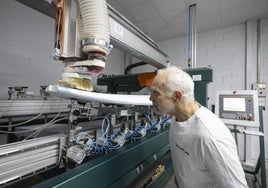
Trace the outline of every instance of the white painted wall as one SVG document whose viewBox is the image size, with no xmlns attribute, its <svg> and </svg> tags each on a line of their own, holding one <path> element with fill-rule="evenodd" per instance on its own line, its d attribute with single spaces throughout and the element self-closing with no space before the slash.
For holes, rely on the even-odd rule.
<svg viewBox="0 0 268 188">
<path fill-rule="evenodd" d="M 215 90 L 238 90 L 251 89 L 251 84 L 257 82 L 257 20 L 251 20 L 246 23 L 248 24 L 243 23 L 229 27 L 219 29 L 197 34 L 197 68 L 210 66 L 213 70 L 213 82 L 208 85 L 208 107 L 215 103 Z M 185 69 L 187 68 L 187 51 L 188 47 L 187 36 L 170 40 L 158 42 L 161 49 L 165 49 L 165 52 L 170 56 L 172 64 Z M 268 82 L 268 19 L 262 19 L 260 24 L 261 28 L 260 47 L 261 61 L 260 82 Z M 257 159 L 259 152 L 259 142 L 258 137 L 247 137 L 247 159 Z M 265 145 L 266 157 L 268 159 L 268 115 L 267 110 L 264 113 Z M 134 72 L 152 71 L 156 69 L 149 66 L 138 68 Z M 241 159 L 243 156 L 243 139 L 242 135 L 239 139 L 239 148 Z M 268 100 L 267 98 L 266 103 L 268 109 Z"/>
<path fill-rule="evenodd" d="M 244 89 L 244 81 L 245 57 L 244 53 L 245 47 L 245 35 L 244 24 L 234 26 L 198 34 L 197 37 L 197 67 L 205 67 L 210 66 L 213 70 L 213 82 L 209 84 L 209 88 L 208 93 L 209 98 L 208 104 L 215 104 L 215 90 L 238 89 Z M 160 42 L 160 47 L 166 50 L 166 53 L 171 57 L 173 65 L 176 65 L 182 68 L 187 68 L 187 37 L 183 37 L 169 41 Z"/>
<path fill-rule="evenodd" d="M 260 76 L 261 74 L 260 81 L 263 82 L 268 82 L 268 19 L 263 19 L 265 20 L 261 20 L 261 36 L 260 41 L 261 41 L 260 45 L 261 61 L 261 69 Z M 268 115 L 268 113 L 265 114 Z"/>
<path fill-rule="evenodd" d="M 210 66 L 213 70 L 213 82 L 209 84 L 208 88 L 209 106 L 215 103 L 215 90 L 236 90 L 251 89 L 251 84 L 257 82 L 257 20 L 252 21 L 248 21 L 247 26 L 244 23 L 224 28 L 198 34 L 197 37 L 197 67 L 205 67 Z M 182 68 L 187 68 L 187 37 L 182 37 L 171 40 L 159 42 L 160 48 L 165 49 L 165 51 L 171 58 L 172 63 Z M 261 63 L 260 82 L 268 82 L 268 19 L 262 19 L 261 22 Z M 248 138 L 247 149 L 247 154 L 250 154 L 249 158 L 256 159 L 259 151 L 257 138 Z M 268 159 L 268 115 L 267 110 L 264 113 L 266 156 Z M 243 151 L 243 143 L 240 138 L 240 150 Z M 241 152 L 239 156 L 244 156 Z M 246 26 L 247 28 L 247 37 L 246 34 Z M 266 106 L 268 105 L 266 101 Z"/>
<path fill-rule="evenodd" d="M 260 70 L 261 68 L 260 75 L 260 82 L 266 82 L 268 85 L 268 19 L 265 19 L 261 20 L 261 28 L 260 47 L 261 65 Z M 265 142 L 266 160 L 268 157 L 268 111 L 268 99 L 266 99 L 266 111 L 264 111 L 264 124 L 265 138 Z M 251 147 L 254 148 L 254 146 Z"/>
<path fill-rule="evenodd" d="M 47 16 L 20 3 L 14 0 L 2 0 L 0 8 L 0 87 L 0 100 L 8 99 L 8 86 L 28 86 L 30 91 L 33 91 L 35 96 L 40 96 L 39 90 L 41 85 L 57 84 L 64 66 L 63 63 L 54 61 L 51 54 L 52 54 L 54 39 L 54 19 Z M 120 63 L 124 62 L 124 53 L 118 49 L 114 48 L 108 57 L 105 71 L 103 73 L 123 74 L 124 66 Z M 94 76 L 92 81 L 96 82 L 96 76 Z"/>
<path fill-rule="evenodd" d="M 30 90 L 39 95 L 40 85 L 46 85 L 57 82 L 58 79 L 63 67 L 63 64 L 53 61 L 51 57 L 51 54 L 53 46 L 53 29 L 54 21 L 50 18 L 15 1 L 3 0 L 5 1 L 1 1 L 0 14 L 0 82 L 0 99 L 7 99 L 8 86 L 28 86 Z"/>
</svg>

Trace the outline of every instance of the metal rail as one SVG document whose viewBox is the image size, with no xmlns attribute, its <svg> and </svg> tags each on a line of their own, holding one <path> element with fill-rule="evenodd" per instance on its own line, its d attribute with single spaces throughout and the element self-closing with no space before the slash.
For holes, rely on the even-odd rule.
<svg viewBox="0 0 268 188">
<path fill-rule="evenodd" d="M 169 56 L 163 52 L 154 41 L 143 32 L 135 26 L 122 15 L 109 5 L 108 5 L 110 24 L 110 28 L 112 45 L 118 48 L 131 54 L 141 60 L 158 68 L 162 68 L 166 67 L 169 62 Z M 70 43 L 65 47 L 67 50 L 63 52 L 64 56 L 72 59 L 77 58 L 81 58 L 81 45 L 79 37 L 77 33 L 76 14 L 72 13 L 73 14 L 68 14 L 68 18 L 69 22 L 66 26 L 68 32 L 66 36 L 68 35 L 67 40 L 70 40 L 64 42 L 65 44 Z M 54 19 L 55 15 L 51 13 L 54 12 L 54 6 L 50 3 L 43 0 L 37 0 L 33 1 L 29 0 L 17 0 L 17 1 L 26 5 L 51 17 Z M 75 0 L 67 0 L 71 6 L 75 6 Z M 68 48 L 66 47 L 71 46 Z"/>
<path fill-rule="evenodd" d="M 0 118 L 26 116 L 40 114 L 51 114 L 61 112 L 68 112 L 69 110 L 68 106 L 71 102 L 67 100 L 19 100 L 0 100 Z"/>
<path fill-rule="evenodd" d="M 11 181 L 21 180 L 23 178 L 31 174 L 35 174 L 39 171 L 43 170 L 54 165 L 55 166 L 58 164 L 62 155 L 62 148 L 65 142 L 65 135 L 59 134 L 61 135 L 55 135 L 24 141 L 8 144 L 0 146 L 0 186 L 8 183 Z"/>
</svg>

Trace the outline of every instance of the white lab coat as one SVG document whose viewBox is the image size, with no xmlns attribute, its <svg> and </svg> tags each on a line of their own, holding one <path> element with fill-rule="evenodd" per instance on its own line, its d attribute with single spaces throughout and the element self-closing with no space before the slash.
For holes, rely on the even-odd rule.
<svg viewBox="0 0 268 188">
<path fill-rule="evenodd" d="M 238 157 L 236 145 L 234 139 L 229 130 L 221 120 L 209 110 L 204 107 L 200 107 L 193 116 L 184 122 L 177 122 L 173 119 L 169 135 L 169 139 L 173 163 L 175 174 L 180 188 L 210 188 L 214 187 L 219 188 L 243 188 L 248 187 L 245 179 L 245 175 Z"/>
</svg>

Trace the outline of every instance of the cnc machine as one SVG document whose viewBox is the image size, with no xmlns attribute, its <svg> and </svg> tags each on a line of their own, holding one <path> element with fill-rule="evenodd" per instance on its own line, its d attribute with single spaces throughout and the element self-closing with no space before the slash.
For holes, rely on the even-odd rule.
<svg viewBox="0 0 268 188">
<path fill-rule="evenodd" d="M 157 116 L 153 112 L 149 95 L 138 95 L 96 92 L 92 86 L 91 76 L 100 74 L 105 69 L 107 56 L 111 53 L 113 46 L 129 53 L 147 64 L 151 64 L 157 69 L 165 67 L 169 61 L 168 56 L 160 50 L 156 43 L 110 6 L 103 0 L 94 1 L 90 0 L 77 0 L 34 1 L 20 0 L 18 1 L 40 11 L 49 14 L 45 9 L 54 9 L 55 29 L 55 38 L 53 55 L 54 59 L 60 60 L 65 66 L 59 82 L 42 88 L 46 93 L 46 99 L 39 101 L 21 100 L 10 92 L 12 100 L 1 101 L 1 127 L 2 133 L 8 133 L 9 143 L 0 146 L 0 186 L 7 187 L 26 187 L 30 186 L 41 187 L 124 187 L 137 185 L 146 187 L 163 186 L 172 174 L 172 167 L 170 158 L 168 140 L 169 116 Z M 137 87 L 131 86 L 127 92 L 138 91 Z M 50 100 L 50 96 L 58 96 L 61 100 Z M 138 83 L 141 89 L 149 85 Z M 149 74 L 148 79 L 152 79 L 154 74 Z M 147 79 L 147 74 L 143 74 L 143 78 Z M 23 110 L 18 110 L 19 105 Z"/>
</svg>

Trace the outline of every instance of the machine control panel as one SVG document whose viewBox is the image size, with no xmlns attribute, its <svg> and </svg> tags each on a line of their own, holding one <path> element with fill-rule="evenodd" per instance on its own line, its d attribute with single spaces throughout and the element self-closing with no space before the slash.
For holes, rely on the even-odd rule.
<svg viewBox="0 0 268 188">
<path fill-rule="evenodd" d="M 244 120 L 253 121 L 255 116 L 253 108 L 253 101 L 252 96 L 245 96 L 241 97 L 240 95 L 230 95 L 232 96 L 221 95 L 219 99 L 219 116 L 220 118 L 231 119 L 235 119 Z"/>
<path fill-rule="evenodd" d="M 253 84 L 253 90 L 257 90 L 258 94 L 258 97 L 266 97 L 267 95 L 267 84 L 264 82 L 260 83 L 257 83 Z"/>
<path fill-rule="evenodd" d="M 216 95 L 216 105 L 215 112 L 224 123 L 229 124 L 245 126 L 259 127 L 259 123 L 258 104 L 257 91 L 255 90 L 242 90 L 240 91 L 218 91 Z"/>
<path fill-rule="evenodd" d="M 258 94 L 259 106 L 261 106 L 265 108 L 266 104 L 267 90 L 267 84 L 264 82 L 260 82 L 262 83 L 254 83 L 253 86 L 253 90 L 256 90 Z"/>
</svg>

